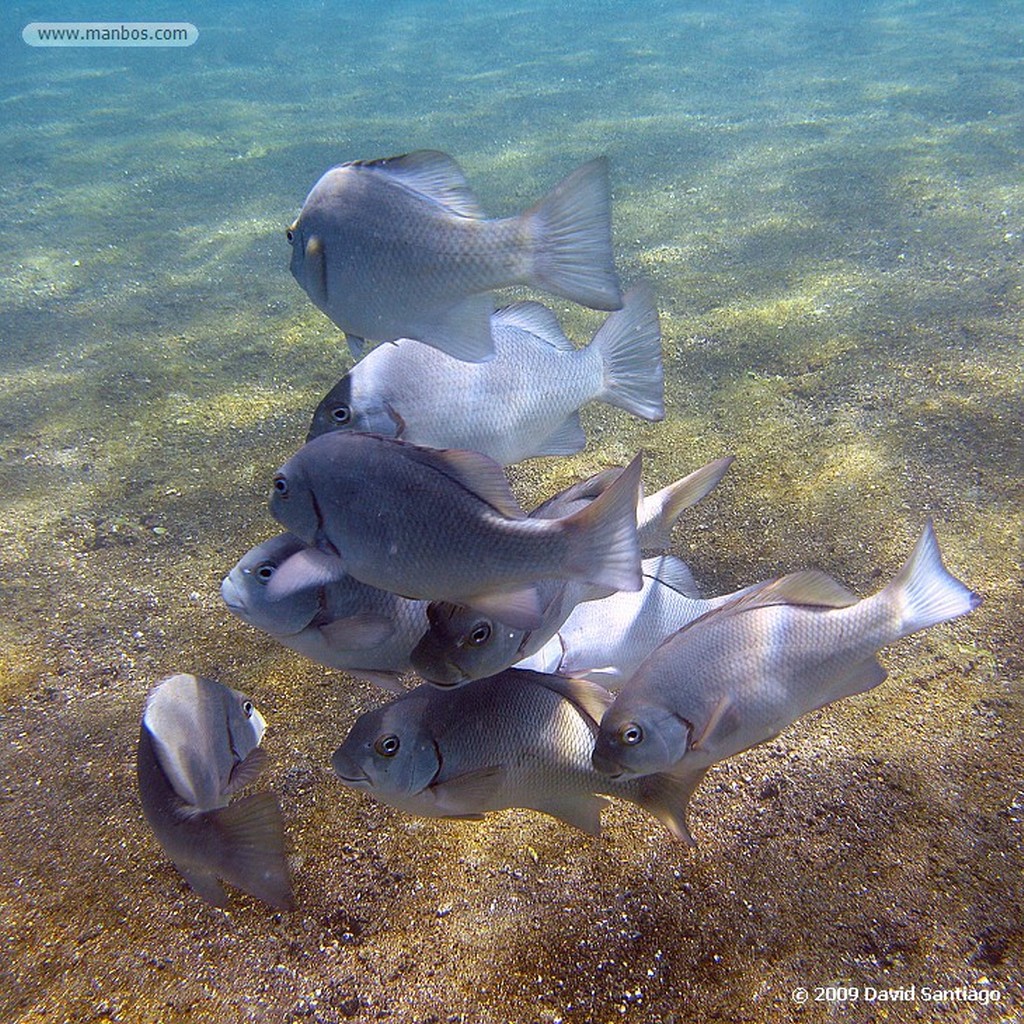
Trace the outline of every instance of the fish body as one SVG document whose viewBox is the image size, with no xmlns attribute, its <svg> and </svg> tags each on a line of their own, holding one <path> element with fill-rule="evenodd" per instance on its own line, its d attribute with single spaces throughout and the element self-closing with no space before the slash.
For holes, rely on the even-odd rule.
<svg viewBox="0 0 1024 1024">
<path fill-rule="evenodd" d="M 492 289 L 526 283 L 599 310 L 620 309 L 622 299 L 612 257 L 607 159 L 601 157 L 579 167 L 536 206 L 517 217 L 486 221 L 456 161 L 438 151 L 419 151 L 387 159 L 342 164 L 327 171 L 314 186 L 286 235 L 292 247 L 290 270 L 314 303 L 345 331 L 357 353 L 364 339 L 386 342 L 409 337 L 465 360 L 480 361 L 493 355 L 489 318 L 493 310 Z"/>
<path fill-rule="evenodd" d="M 643 660 L 669 636 L 712 609 L 735 599 L 735 594 L 707 599 L 701 598 L 687 566 L 674 555 L 661 555 L 642 561 L 643 587 L 638 592 L 619 592 L 600 599 L 577 604 L 557 631 L 540 649 L 515 665 L 520 668 L 566 676 L 588 678 L 614 691 L 631 677 Z"/>
<path fill-rule="evenodd" d="M 579 513 L 556 520 L 528 519 L 515 501 L 500 466 L 476 452 L 435 450 L 366 434 L 331 431 L 309 442 L 276 474 L 270 511 L 287 528 L 317 550 L 317 558 L 300 552 L 279 569 L 267 592 L 274 598 L 308 585 L 315 577 L 344 571 L 363 582 L 410 598 L 448 601 L 498 613 L 511 624 L 530 629 L 541 620 L 537 580 L 568 577 L 615 589 L 639 589 L 640 579 L 635 513 L 640 469 L 639 456 L 607 492 Z"/>
<path fill-rule="evenodd" d="M 220 878 L 278 907 L 289 908 L 291 901 L 281 818 L 276 799 L 269 793 L 255 793 L 230 804 L 232 795 L 258 776 L 266 759 L 260 745 L 265 729 L 265 721 L 246 696 L 217 682 L 180 673 L 163 680 L 149 695 L 142 719 L 137 762 L 138 783 L 144 814 L 161 846 L 193 889 L 215 906 L 226 906 L 227 900 Z"/>
<path fill-rule="evenodd" d="M 448 602 L 432 602 L 427 611 L 429 626 L 412 652 L 412 664 L 423 678 L 440 686 L 458 686 L 470 680 L 495 675 L 512 665 L 535 656 L 551 639 L 578 606 L 609 596 L 608 588 L 562 579 L 543 581 L 537 586 L 541 615 L 533 628 L 521 628 L 479 609 Z M 638 538 L 642 548 L 659 548 L 668 545 L 672 528 L 684 510 L 697 502 L 715 487 L 733 460 L 730 456 L 709 464 L 638 502 Z M 599 473 L 554 495 L 531 512 L 531 519 L 557 519 L 580 513 L 609 489 L 624 471 L 617 467 Z"/>
<path fill-rule="evenodd" d="M 221 595 L 229 610 L 242 620 L 273 637 L 280 644 L 326 666 L 339 669 L 392 690 L 401 689 L 401 676 L 411 670 L 410 652 L 427 628 L 426 602 L 407 599 L 360 582 L 348 575 L 289 593 L 278 600 L 272 600 L 266 592 L 278 568 L 292 556 L 306 550 L 307 545 L 295 535 L 283 533 L 247 551 L 222 582 Z"/>
<path fill-rule="evenodd" d="M 821 572 L 802 572 L 763 583 L 689 624 L 664 642 L 642 663 L 603 718 L 593 757 L 595 768 L 617 778 L 667 771 L 689 778 L 695 787 L 711 765 L 776 735 L 800 716 L 836 700 L 870 689 L 883 681 L 886 673 L 875 657 L 880 648 L 914 632 L 970 612 L 981 599 L 947 572 L 929 521 L 906 564 L 883 590 L 861 600 Z"/>
<path fill-rule="evenodd" d="M 308 437 L 339 429 L 374 433 L 432 447 L 480 451 L 505 466 L 533 456 L 573 454 L 586 444 L 578 410 L 589 401 L 605 401 L 651 421 L 664 418 L 661 342 L 657 311 L 649 288 L 640 285 L 626 293 L 622 310 L 611 314 L 587 347 L 577 350 L 565 337 L 556 318 L 546 307 L 534 302 L 518 303 L 495 312 L 490 319 L 495 358 L 485 362 L 464 362 L 410 338 L 376 348 L 358 363 L 321 402 L 314 415 Z"/>
<path fill-rule="evenodd" d="M 597 774 L 589 763 L 599 717 L 612 699 L 596 684 L 511 669 L 499 676 L 475 681 L 457 690 L 443 691 L 424 684 L 384 706 L 361 715 L 332 758 L 334 770 L 344 783 L 408 813 L 432 817 L 478 818 L 488 811 L 520 806 L 546 813 L 595 835 L 600 832 L 600 812 L 605 803 L 599 793 L 635 802 L 659 817 L 675 835 L 681 835 L 679 811 L 688 797 L 673 779 L 655 777 L 618 782 Z"/>
</svg>

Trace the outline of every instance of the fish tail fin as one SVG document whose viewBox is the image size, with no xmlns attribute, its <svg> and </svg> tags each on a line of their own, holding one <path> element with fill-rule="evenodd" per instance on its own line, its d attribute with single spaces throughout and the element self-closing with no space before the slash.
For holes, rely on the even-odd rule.
<svg viewBox="0 0 1024 1024">
<path fill-rule="evenodd" d="M 592 344 L 601 357 L 604 389 L 598 398 L 644 419 L 656 421 L 664 418 L 664 380 L 659 319 L 652 291 L 645 283 L 630 289 L 624 297 L 622 309 L 610 315 L 594 337 Z"/>
<path fill-rule="evenodd" d="M 599 157 L 581 166 L 557 185 L 545 198 L 523 214 L 521 219 L 532 238 L 532 265 L 528 283 L 594 309 L 618 310 L 623 302 L 612 254 L 610 189 L 607 157 Z"/>
<path fill-rule="evenodd" d="M 641 546 L 645 550 L 668 549 L 671 545 L 671 533 L 676 523 L 684 511 L 701 500 L 715 488 L 736 458 L 730 455 L 712 462 L 643 499 L 638 518 Z"/>
<path fill-rule="evenodd" d="M 277 798 L 267 791 L 253 794 L 208 814 L 220 840 L 220 852 L 217 873 L 226 881 L 242 889 L 251 895 L 281 909 L 290 909 L 292 905 L 290 882 L 285 854 L 283 823 Z"/>
<path fill-rule="evenodd" d="M 702 780 L 708 769 L 704 768 L 696 771 L 679 769 L 642 777 L 637 780 L 638 791 L 635 802 L 661 821 L 675 838 L 692 847 L 696 845 L 687 825 L 687 817 L 690 799 Z"/>
<path fill-rule="evenodd" d="M 639 542 L 636 525 L 636 513 L 640 484 L 641 456 L 637 455 L 608 489 L 585 508 L 559 521 L 567 535 L 569 547 L 567 568 L 573 577 L 598 586 L 608 586 L 615 590 L 638 591 L 642 585 Z"/>
<path fill-rule="evenodd" d="M 982 598 L 950 574 L 943 564 L 932 521 L 930 517 L 907 561 L 883 592 L 898 607 L 901 617 L 901 635 L 906 635 L 969 613 L 980 604 Z"/>
</svg>

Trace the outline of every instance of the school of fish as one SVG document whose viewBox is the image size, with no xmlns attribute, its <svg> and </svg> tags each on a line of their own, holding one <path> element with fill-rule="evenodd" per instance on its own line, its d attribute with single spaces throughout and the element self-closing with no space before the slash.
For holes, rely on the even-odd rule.
<svg viewBox="0 0 1024 1024">
<path fill-rule="evenodd" d="M 573 454 L 587 446 L 579 411 L 590 402 L 605 402 L 653 423 L 664 417 L 661 335 L 654 292 L 642 281 L 623 292 L 613 261 L 608 161 L 600 156 L 575 169 L 529 210 L 515 217 L 486 219 L 458 163 L 444 153 L 425 151 L 332 167 L 315 183 L 287 234 L 293 276 L 315 305 L 344 332 L 355 363 L 316 407 L 305 443 L 268 478 L 270 513 L 284 530 L 245 553 L 221 582 L 222 601 L 234 616 L 306 658 L 393 692 L 393 699 L 358 716 L 329 760 L 339 783 L 411 815 L 472 819 L 507 808 L 534 809 L 596 836 L 607 797 L 633 802 L 662 822 L 673 839 L 693 844 L 687 816 L 692 795 L 711 766 L 772 738 L 807 712 L 878 686 L 887 676 L 876 655 L 890 642 L 973 611 L 981 598 L 946 570 L 930 519 L 902 569 L 878 593 L 862 599 L 814 568 L 753 583 L 734 593 L 705 597 L 672 547 L 672 534 L 685 511 L 713 490 L 734 461 L 728 455 L 645 497 L 641 456 L 571 485 L 525 512 L 503 469 L 527 458 Z M 214 906 L 227 905 L 224 881 L 282 910 L 293 906 L 282 813 L 276 796 L 264 791 L 232 799 L 261 774 L 266 723 L 249 698 L 217 681 L 179 673 L 156 684 L 143 708 L 136 769 L 143 812 L 159 844 L 192 889 Z M 554 312 L 535 300 L 495 308 L 494 290 L 523 284 L 610 314 L 587 346 L 567 339 Z"/>
</svg>

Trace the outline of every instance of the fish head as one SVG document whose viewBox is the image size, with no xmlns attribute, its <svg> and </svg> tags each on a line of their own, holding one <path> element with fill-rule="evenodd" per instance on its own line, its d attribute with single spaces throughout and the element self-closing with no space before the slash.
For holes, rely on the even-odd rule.
<svg viewBox="0 0 1024 1024">
<path fill-rule="evenodd" d="M 319 404 L 314 413 L 307 440 L 331 431 L 347 430 L 375 434 L 387 437 L 400 437 L 405 425 L 402 419 L 385 400 L 361 387 L 358 372 L 352 371 L 340 380 Z"/>
<path fill-rule="evenodd" d="M 592 763 L 596 771 L 613 777 L 647 775 L 664 771 L 682 759 L 688 749 L 690 737 L 690 724 L 670 710 L 656 703 L 640 700 L 622 702 L 621 694 L 602 718 L 592 757 Z"/>
<path fill-rule="evenodd" d="M 216 681 L 182 673 L 167 678 L 156 686 L 148 698 L 142 722 L 150 734 L 159 764 L 176 793 L 193 810 L 204 811 L 227 804 L 233 773 L 260 744 L 266 728 L 265 720 L 247 696 Z"/>
<path fill-rule="evenodd" d="M 311 587 L 294 591 L 275 600 L 268 592 L 268 588 L 278 568 L 293 555 L 306 547 L 303 541 L 292 533 L 284 533 L 254 547 L 239 560 L 221 583 L 221 596 L 230 611 L 248 624 L 276 636 L 291 636 L 308 627 L 321 608 L 322 587 Z"/>
<path fill-rule="evenodd" d="M 469 681 L 497 674 L 518 660 L 519 651 L 527 632 L 510 627 L 473 609 L 445 602 L 432 602 L 427 609 L 428 628 L 411 654 L 412 665 L 421 676 L 438 686 L 457 686 Z"/>
<path fill-rule="evenodd" d="M 283 525 L 307 544 L 317 543 L 321 520 L 305 466 L 307 445 L 280 467 L 273 479 L 270 507 L 271 514 Z"/>
<path fill-rule="evenodd" d="M 348 786 L 370 792 L 384 801 L 399 801 L 413 797 L 424 790 L 436 777 L 441 767 L 441 755 L 426 723 L 425 714 L 430 697 L 415 690 L 383 707 L 361 715 L 346 738 L 332 756 L 332 765 L 336 774 Z"/>
</svg>

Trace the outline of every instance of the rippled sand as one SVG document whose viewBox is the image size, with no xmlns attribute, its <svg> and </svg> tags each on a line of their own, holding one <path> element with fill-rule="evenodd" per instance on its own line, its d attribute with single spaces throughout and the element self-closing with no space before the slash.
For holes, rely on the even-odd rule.
<svg viewBox="0 0 1024 1024">
<path fill-rule="evenodd" d="M 1024 249 L 1019 6 L 870 4 L 855 16 L 823 5 L 729 5 L 635 17 L 626 4 L 573 14 L 536 5 L 485 17 L 427 3 L 253 22 L 245 6 L 225 7 L 188 52 L 34 51 L 14 43 L 0 77 L 8 160 L 0 171 L 8 268 L 0 285 L 0 938 L 0 1018 L 17 1022 L 354 1021 L 576 1022 L 1016 1020 L 1020 1012 L 1024 782 L 1021 766 L 1022 253 Z M 341 159 L 381 156 L 420 145 L 453 152 L 493 216 L 521 209 L 581 160 L 602 151 L 612 159 L 618 263 L 624 280 L 651 279 L 663 313 L 668 419 L 653 426 L 600 406 L 583 414 L 591 445 L 573 460 L 539 459 L 511 471 L 518 496 L 530 506 L 575 479 L 643 450 L 651 490 L 727 452 L 739 456 L 721 486 L 678 527 L 674 543 L 708 594 L 809 565 L 824 569 L 863 596 L 891 578 L 931 515 L 949 568 L 985 597 L 975 614 L 887 648 L 888 681 L 872 692 L 808 716 L 773 741 L 712 770 L 692 804 L 692 853 L 634 806 L 615 805 L 598 840 L 532 812 L 502 812 L 481 823 L 412 819 L 340 786 L 328 758 L 356 714 L 385 697 L 368 686 L 304 662 L 231 617 L 218 597 L 219 580 L 248 547 L 278 531 L 265 506 L 271 473 L 303 440 L 314 405 L 351 363 L 342 339 L 289 278 L 283 230 L 321 170 Z M 236 892 L 230 913 L 205 907 L 162 855 L 142 818 L 133 772 L 139 714 L 150 685 L 173 670 L 204 672 L 251 693 L 268 720 L 266 784 L 279 793 L 289 831 L 297 911 L 280 915 Z M 601 317 L 558 303 L 566 331 L 582 344 Z M 1000 993 L 999 1002 L 924 1001 L 927 987 Z M 839 1006 L 813 1000 L 821 985 L 857 986 L 862 999 Z M 914 1002 L 867 1003 L 866 988 L 908 990 Z"/>
</svg>

